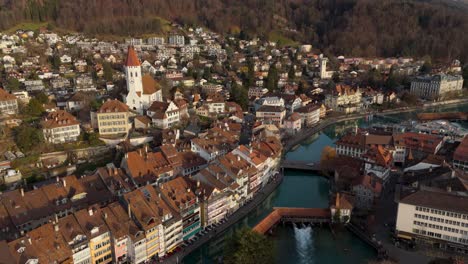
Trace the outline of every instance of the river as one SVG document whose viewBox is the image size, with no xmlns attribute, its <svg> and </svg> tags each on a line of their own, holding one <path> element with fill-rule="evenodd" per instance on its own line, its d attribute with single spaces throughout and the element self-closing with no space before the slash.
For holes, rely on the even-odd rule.
<svg viewBox="0 0 468 264">
<path fill-rule="evenodd" d="M 296 263 L 301 264 L 324 263 L 365 263 L 375 258 L 375 252 L 368 246 L 352 234 L 345 230 L 335 230 L 335 237 L 328 228 L 292 227 L 285 227 L 279 226 L 271 237 L 275 242 L 275 255 L 276 263 Z M 296 171 L 285 171 L 285 176 L 283 182 L 262 204 L 222 235 L 214 239 L 189 255 L 184 259 L 184 263 L 216 263 L 216 259 L 223 254 L 224 238 L 231 236 L 234 230 L 246 225 L 252 227 L 271 212 L 273 206 L 298 207 L 328 207 L 329 187 L 328 179 Z M 329 127 L 320 133 L 315 134 L 296 148 L 285 155 L 286 159 L 316 161 L 320 159 L 322 149 L 326 146 L 333 146 L 336 139 L 348 129 L 356 127 L 365 127 L 375 123 L 387 123 L 414 118 L 417 112 L 392 115 L 388 118 L 375 118 L 369 122 L 363 119 L 352 121 L 342 122 Z M 435 112 L 456 111 L 468 111 L 468 105 L 454 107 L 446 107 L 430 110 Z"/>
</svg>

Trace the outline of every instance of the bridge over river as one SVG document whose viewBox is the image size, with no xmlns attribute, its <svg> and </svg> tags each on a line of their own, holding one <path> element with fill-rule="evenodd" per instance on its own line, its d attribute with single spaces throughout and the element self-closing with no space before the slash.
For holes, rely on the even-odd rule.
<svg viewBox="0 0 468 264">
<path fill-rule="evenodd" d="M 253 228 L 254 231 L 263 234 L 265 234 L 270 231 L 279 223 L 296 223 L 315 224 L 319 224 L 330 223 L 331 217 L 330 209 L 326 208 L 296 208 L 278 207 L 274 207 L 272 212 Z"/>
<path fill-rule="evenodd" d="M 281 168 L 286 169 L 291 169 L 307 171 L 314 172 L 320 172 L 321 170 L 320 164 L 311 162 L 303 161 L 283 160 L 281 163 Z"/>
</svg>

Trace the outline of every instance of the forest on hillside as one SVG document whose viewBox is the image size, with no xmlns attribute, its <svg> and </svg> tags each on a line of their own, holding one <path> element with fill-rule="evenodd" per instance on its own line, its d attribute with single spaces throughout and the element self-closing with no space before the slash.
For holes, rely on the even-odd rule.
<svg viewBox="0 0 468 264">
<path fill-rule="evenodd" d="M 48 22 L 57 27 L 79 31 L 94 35 L 101 34 L 130 35 L 136 36 L 146 33 L 157 33 L 163 31 L 159 17 L 185 25 L 203 25 L 217 32 L 236 34 L 243 38 L 255 36 L 267 39 L 273 31 L 286 38 L 305 43 L 310 43 L 326 52 L 351 56 L 430 56 L 434 59 L 444 60 L 461 59 L 464 63 L 468 63 L 468 10 L 461 4 L 457 5 L 453 2 L 434 0 L 243 0 L 71 0 L 0 0 L 0 29 L 5 29 L 24 21 L 39 22 Z"/>
</svg>

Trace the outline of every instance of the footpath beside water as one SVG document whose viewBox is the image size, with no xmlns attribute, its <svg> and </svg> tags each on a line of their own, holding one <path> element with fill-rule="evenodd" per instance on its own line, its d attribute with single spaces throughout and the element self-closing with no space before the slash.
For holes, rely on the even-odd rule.
<svg viewBox="0 0 468 264">
<path fill-rule="evenodd" d="M 195 242 L 164 260 L 163 263 L 201 263 L 216 263 L 215 259 L 223 253 L 221 252 L 215 253 L 209 252 L 211 247 L 216 248 L 221 248 L 220 238 L 225 237 L 237 227 L 244 224 L 252 225 L 256 224 L 258 219 L 262 219 L 272 206 L 306 207 L 311 205 L 322 206 L 328 204 L 328 184 L 325 179 L 305 176 L 298 172 L 293 172 L 302 176 L 294 176 L 290 174 L 284 183 L 282 177 L 277 181 L 271 182 L 256 195 L 253 200 L 231 215 L 226 222 L 217 228 L 202 236 Z M 308 253 L 301 257 L 292 247 L 289 251 L 279 250 L 277 258 L 280 264 L 286 261 L 292 263 L 313 263 L 310 253 L 315 251 L 313 259 L 320 260 L 334 253 L 333 259 L 338 263 L 342 263 L 349 257 L 362 261 L 374 254 L 371 249 L 356 237 L 347 232 L 339 232 L 335 238 L 329 231 L 320 229 L 307 232 L 307 236 L 312 236 L 316 250 L 311 249 Z M 369 114 L 388 115 L 414 111 L 422 109 L 429 109 L 440 106 L 455 106 L 468 103 L 468 99 L 463 99 L 447 102 L 441 102 L 431 103 L 424 106 L 394 109 L 381 112 L 371 112 L 326 119 L 320 122 L 316 127 L 308 129 L 293 139 L 287 140 L 283 145 L 283 153 L 288 153 L 296 145 L 304 142 L 313 135 L 336 123 L 363 118 Z M 287 228 L 279 228 L 275 240 L 283 247 L 289 248 L 299 242 L 295 234 L 299 231 L 302 235 L 302 230 L 296 230 L 292 232 Z M 301 155 L 306 156 L 308 161 L 312 157 L 310 151 Z M 314 181 L 313 185 L 305 184 L 309 181 Z M 334 252 L 337 248 L 344 252 Z M 298 201 L 297 195 L 302 197 Z M 314 204 L 320 200 L 320 204 Z"/>
<path fill-rule="evenodd" d="M 320 121 L 316 126 L 302 130 L 297 134 L 293 137 L 283 142 L 283 153 L 287 153 L 293 148 L 314 134 L 319 132 L 331 125 L 341 122 L 354 120 L 365 117 L 369 115 L 379 115 L 383 116 L 415 111 L 421 109 L 429 109 L 442 106 L 453 106 L 460 105 L 468 103 L 468 98 L 464 98 L 462 99 L 458 99 L 447 101 L 435 102 L 427 103 L 421 106 L 407 107 L 392 109 L 384 110 L 380 112 L 375 111 L 348 115 L 330 118 Z"/>
<path fill-rule="evenodd" d="M 227 221 L 216 227 L 201 237 L 193 243 L 176 253 L 165 259 L 164 259 L 162 263 L 180 263 L 184 257 L 192 252 L 213 238 L 221 234 L 227 230 L 231 226 L 246 216 L 250 212 L 258 206 L 280 185 L 282 181 L 284 176 L 282 171 L 278 174 L 257 193 L 251 201 L 241 207 L 231 215 L 229 216 Z"/>
</svg>

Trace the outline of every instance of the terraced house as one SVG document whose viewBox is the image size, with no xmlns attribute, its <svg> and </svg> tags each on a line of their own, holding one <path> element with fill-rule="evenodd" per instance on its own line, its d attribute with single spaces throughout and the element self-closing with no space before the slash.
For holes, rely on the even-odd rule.
<svg viewBox="0 0 468 264">
<path fill-rule="evenodd" d="M 139 189 L 124 195 L 124 199 L 123 201 L 127 208 L 129 216 L 135 221 L 137 225 L 143 232 L 145 237 L 146 251 L 145 259 L 148 259 L 159 254 L 160 250 L 161 236 L 163 232 L 162 222 L 160 217 L 158 215 L 158 208 L 154 204 L 150 202 L 151 196 Z M 141 259 L 141 251 L 140 253 L 139 259 Z"/>
<path fill-rule="evenodd" d="M 171 208 L 179 214 L 181 215 L 183 227 L 183 239 L 184 241 L 189 239 L 196 235 L 201 230 L 200 211 L 199 199 L 191 189 L 191 183 L 186 178 L 178 177 L 160 185 L 160 190 L 163 196 L 163 199 L 168 202 Z"/>
<path fill-rule="evenodd" d="M 112 263 L 112 258 L 111 235 L 109 228 L 105 222 L 106 215 L 99 207 L 93 206 L 88 209 L 84 209 L 79 211 L 74 214 L 79 224 L 84 231 L 89 240 L 89 244 L 91 259 L 91 264 L 95 264 Z"/>
</svg>

